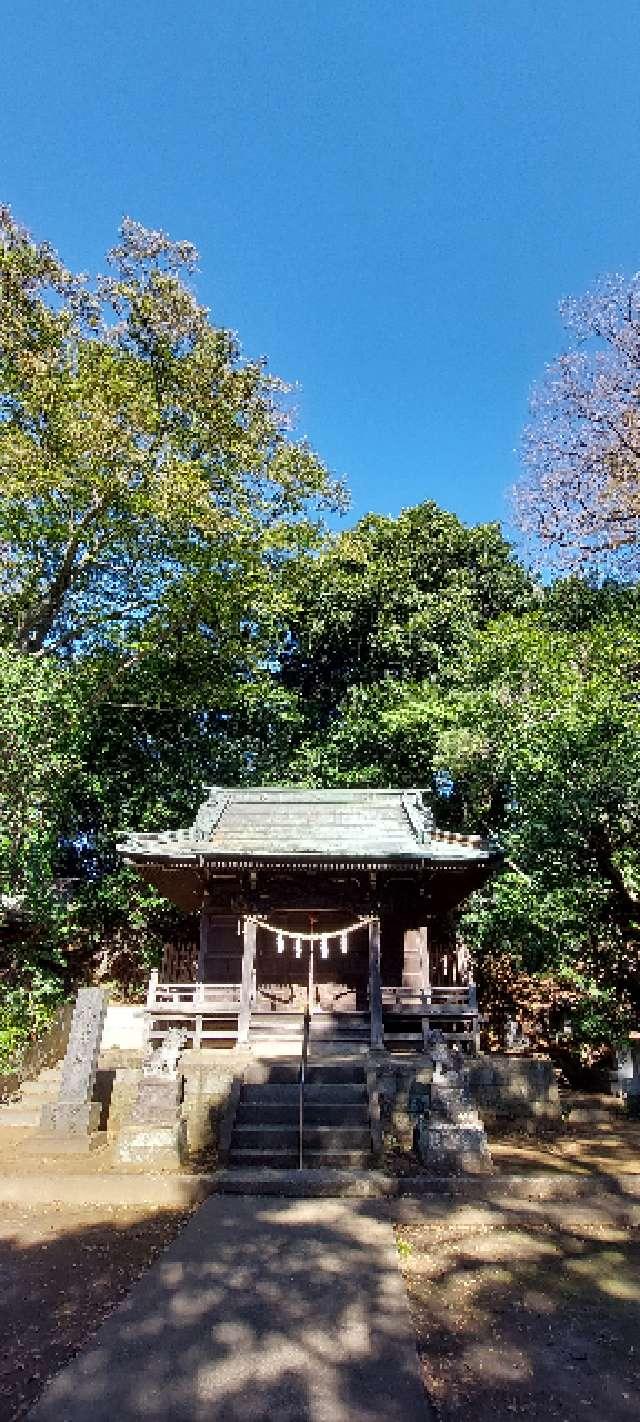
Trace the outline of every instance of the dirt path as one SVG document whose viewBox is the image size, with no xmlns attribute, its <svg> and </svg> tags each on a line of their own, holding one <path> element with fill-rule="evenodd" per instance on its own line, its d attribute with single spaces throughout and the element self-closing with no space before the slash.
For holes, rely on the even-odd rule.
<svg viewBox="0 0 640 1422">
<path fill-rule="evenodd" d="M 176 1234 L 189 1215 L 183 1213 L 113 1208 L 70 1210 L 62 1206 L 34 1211 L 3 1206 L 0 1233 L 0 1417 L 6 1422 L 23 1417 L 42 1390 L 44 1383 L 72 1356 L 153 1259 Z"/>
<path fill-rule="evenodd" d="M 618 1223 L 615 1202 L 531 1207 L 511 1201 L 504 1209 L 444 1206 L 427 1222 L 420 1222 L 419 1206 L 404 1212 L 409 1222 L 397 1226 L 397 1239 L 416 1332 L 427 1393 L 441 1422 L 496 1422 L 497 1418 L 519 1417 L 531 1422 L 592 1418 L 598 1422 L 630 1422 L 638 1416 L 640 1389 L 640 1230 Z"/>
</svg>

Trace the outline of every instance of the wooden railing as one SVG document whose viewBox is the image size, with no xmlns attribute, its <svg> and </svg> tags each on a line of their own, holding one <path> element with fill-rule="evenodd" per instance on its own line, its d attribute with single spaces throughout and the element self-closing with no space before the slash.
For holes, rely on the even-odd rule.
<svg viewBox="0 0 640 1422">
<path fill-rule="evenodd" d="M 240 1001 L 240 983 L 220 984 L 207 982 L 185 983 L 167 983 L 158 981 L 157 974 L 152 973 L 150 977 L 146 1006 L 148 1010 L 179 1010 L 190 1011 L 226 1007 L 237 1009 Z"/>
<path fill-rule="evenodd" d="M 220 984 L 206 982 L 188 983 L 168 983 L 159 981 L 155 970 L 150 977 L 145 1012 L 148 1040 L 153 1046 L 163 1040 L 169 1023 L 180 1024 L 190 1036 L 194 1047 L 198 1048 L 208 1042 L 237 1040 L 237 1022 L 240 1004 L 240 983 Z M 215 1025 L 228 1018 L 229 1024 Z"/>
<path fill-rule="evenodd" d="M 437 1026 L 445 1039 L 465 1050 L 478 1053 L 480 1049 L 480 1020 L 478 1012 L 477 989 L 474 983 L 463 985 L 429 985 L 422 991 L 409 987 L 382 987 L 383 1010 L 388 1016 L 385 1021 L 385 1045 L 401 1049 L 425 1047 L 429 1033 Z M 394 1025 L 394 1015 L 400 1022 Z M 407 1018 L 413 1019 L 409 1024 Z"/>
<path fill-rule="evenodd" d="M 427 1014 L 432 1015 L 452 1015 L 459 1011 L 473 1014 L 477 1013 L 477 989 L 475 983 L 464 985 L 427 986 L 422 991 L 409 987 L 382 987 L 383 1007 L 405 1011 L 414 1012 L 419 1015 Z"/>
<path fill-rule="evenodd" d="M 157 972 L 153 972 L 150 977 L 145 1013 L 148 1041 L 154 1045 L 161 1041 L 170 1025 L 181 1025 L 189 1035 L 193 1046 L 197 1048 L 211 1042 L 235 1042 L 238 1038 L 238 1018 L 241 1002 L 241 984 L 159 982 Z M 472 983 L 465 985 L 427 986 L 423 991 L 405 986 L 382 986 L 381 991 L 383 1012 L 420 1019 L 425 1030 L 441 1021 L 446 1036 L 448 1023 L 453 1029 L 457 1018 L 460 1029 L 471 1033 L 477 1049 L 479 1026 L 476 985 Z M 256 994 L 254 984 L 251 1004 L 255 1007 Z M 416 1022 L 418 1033 L 423 1028 Z"/>
</svg>

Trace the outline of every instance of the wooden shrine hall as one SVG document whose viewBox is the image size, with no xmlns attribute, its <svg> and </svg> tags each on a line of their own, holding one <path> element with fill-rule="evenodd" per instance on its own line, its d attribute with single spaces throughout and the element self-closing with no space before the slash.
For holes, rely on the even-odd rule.
<svg viewBox="0 0 640 1422">
<path fill-rule="evenodd" d="M 124 860 L 181 910 L 199 917 L 199 950 L 186 975 L 162 969 L 151 974 L 146 1010 L 150 1040 L 158 1042 L 170 1026 L 182 1026 L 194 1048 L 257 1045 L 270 1035 L 295 1036 L 308 1010 L 314 1032 L 368 1043 L 375 1050 L 421 1048 L 424 1031 L 437 1024 L 445 1034 L 473 1051 L 479 1042 L 477 998 L 468 956 L 456 937 L 456 916 L 462 904 L 501 864 L 501 852 L 495 841 L 438 831 L 420 790 L 387 789 L 311 790 L 304 788 L 212 789 L 190 828 L 156 833 L 131 833 L 118 848 Z"/>
</svg>

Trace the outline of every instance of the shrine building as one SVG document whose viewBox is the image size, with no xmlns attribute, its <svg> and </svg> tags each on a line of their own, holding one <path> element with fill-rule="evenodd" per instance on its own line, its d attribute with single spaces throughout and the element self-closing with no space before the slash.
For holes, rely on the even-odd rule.
<svg viewBox="0 0 640 1422">
<path fill-rule="evenodd" d="M 198 949 L 190 958 L 167 952 L 161 969 L 152 973 L 146 1002 L 147 1036 L 152 1045 L 160 1042 L 169 1027 L 181 1026 L 194 1048 L 252 1048 L 277 1037 L 294 1041 L 308 1012 L 315 1035 L 362 1042 L 375 1050 L 422 1050 L 423 1035 L 436 1025 L 448 1039 L 473 1053 L 478 1050 L 479 1024 L 477 998 L 470 960 L 455 928 L 461 906 L 501 866 L 501 850 L 494 840 L 437 830 L 420 789 L 212 788 L 190 827 L 173 831 L 132 833 L 119 845 L 120 856 L 163 896 L 199 920 Z"/>
</svg>

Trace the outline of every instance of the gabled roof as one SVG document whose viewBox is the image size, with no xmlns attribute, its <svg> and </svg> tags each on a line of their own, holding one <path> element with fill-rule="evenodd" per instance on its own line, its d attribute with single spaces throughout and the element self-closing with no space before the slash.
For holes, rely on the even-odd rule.
<svg viewBox="0 0 640 1422">
<path fill-rule="evenodd" d="M 314 861 L 353 860 L 362 862 L 417 861 L 472 863 L 501 857 L 495 841 L 435 830 L 432 815 L 419 789 L 386 789 L 312 790 L 301 787 L 230 789 L 212 786 L 191 827 L 183 830 L 129 835 L 118 847 L 120 853 L 133 862 L 167 860 L 243 861 L 304 860 Z"/>
</svg>

